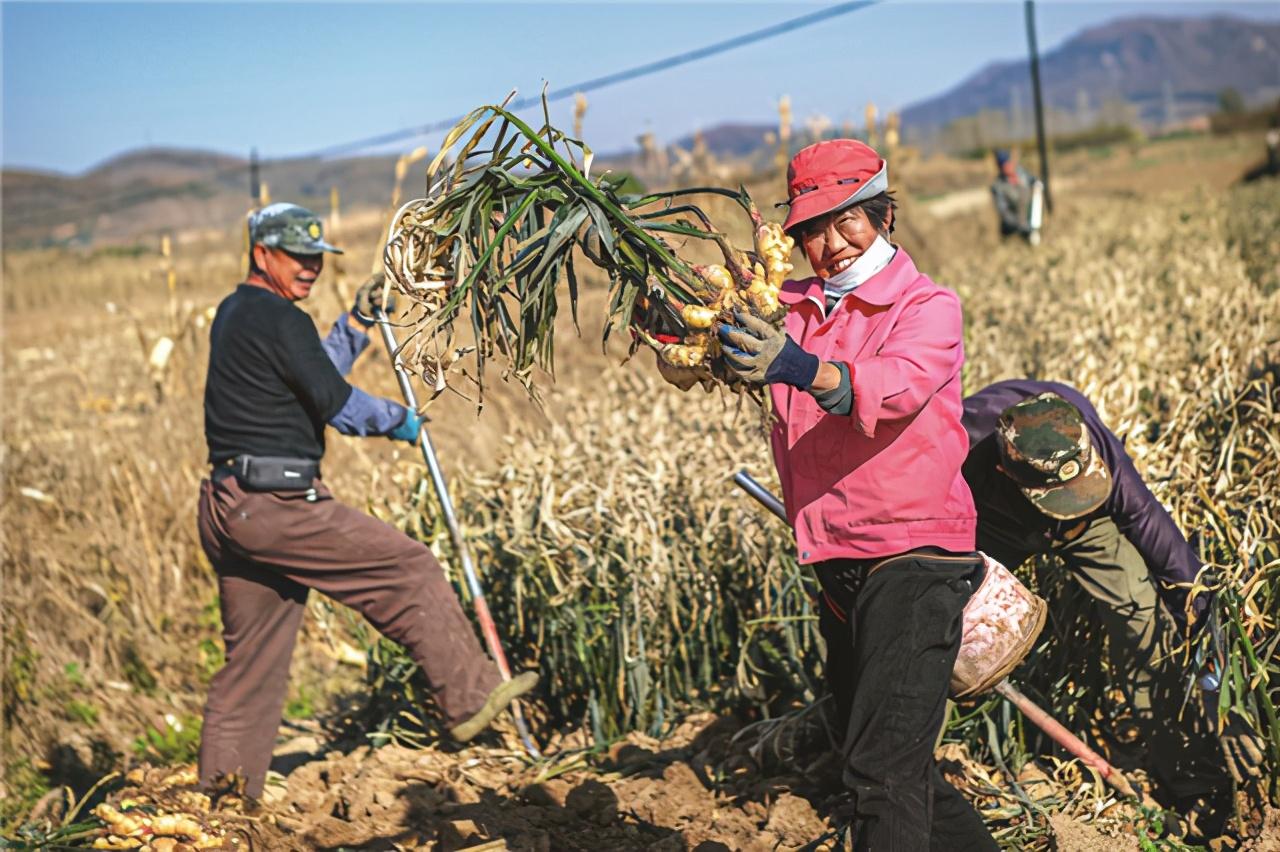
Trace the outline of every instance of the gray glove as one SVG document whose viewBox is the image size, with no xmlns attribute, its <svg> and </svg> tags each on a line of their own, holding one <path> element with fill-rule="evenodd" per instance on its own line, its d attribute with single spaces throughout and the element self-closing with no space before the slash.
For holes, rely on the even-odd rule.
<svg viewBox="0 0 1280 852">
<path fill-rule="evenodd" d="M 1261 774 L 1265 756 L 1263 749 L 1264 743 L 1245 716 L 1235 709 L 1230 709 L 1221 723 L 1219 738 L 1228 771 L 1237 783 L 1244 783 L 1247 779 L 1258 778 Z"/>
<path fill-rule="evenodd" d="M 380 272 L 371 276 L 356 292 L 352 314 L 363 326 L 370 327 L 375 323 L 375 311 L 380 307 L 388 314 L 394 314 L 396 307 L 396 295 L 394 289 L 385 286 L 385 274 Z"/>
<path fill-rule="evenodd" d="M 727 365 L 745 381 L 758 384 L 784 383 L 806 390 L 812 385 L 821 364 L 820 359 L 804 350 L 782 330 L 748 313 L 738 311 L 735 315 L 736 326 L 722 325 L 719 332 Z"/>
</svg>

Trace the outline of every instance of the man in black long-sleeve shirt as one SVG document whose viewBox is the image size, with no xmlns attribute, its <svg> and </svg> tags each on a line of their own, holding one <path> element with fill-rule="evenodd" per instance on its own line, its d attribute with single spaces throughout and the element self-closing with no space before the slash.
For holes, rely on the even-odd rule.
<svg viewBox="0 0 1280 852">
<path fill-rule="evenodd" d="M 205 398 L 205 432 L 212 469 L 201 485 L 198 519 L 201 542 L 218 578 L 226 663 L 209 684 L 198 765 L 202 784 L 213 786 L 224 776 L 240 775 L 249 796 L 261 796 L 286 691 L 291 655 L 311 588 L 360 612 L 383 635 L 401 644 L 424 672 L 453 737 L 463 742 L 480 734 L 516 697 L 534 687 L 537 674 L 528 671 L 506 681 L 481 647 L 441 566 L 426 546 L 393 527 L 335 499 L 320 476 L 326 425 L 349 435 L 382 435 L 414 443 L 422 425 L 416 412 L 351 386 L 344 376 L 369 339 L 351 324 L 370 326 L 377 281 L 362 286 L 355 311 L 341 319 L 323 342 L 309 316 L 294 304 L 308 296 L 323 268 L 323 252 L 339 250 L 323 240 L 321 223 L 311 212 L 292 204 L 273 204 L 255 213 L 250 220 L 251 264 L 246 280 L 221 302 L 212 326 Z"/>
<path fill-rule="evenodd" d="M 1204 594 L 1189 602 L 1188 591 L 1203 566 L 1190 544 L 1140 477 L 1122 442 L 1106 427 L 1089 401 L 1073 388 L 1057 383 L 1017 379 L 992 385 L 965 399 L 963 421 L 971 443 L 963 473 L 973 494 L 978 515 L 978 548 L 1011 568 L 1037 553 L 1059 556 L 1078 583 L 1096 602 L 1111 644 L 1113 661 L 1128 670 L 1130 698 L 1141 724 L 1156 777 L 1183 806 L 1231 786 L 1207 719 L 1199 718 L 1181 726 L 1177 720 L 1189 673 L 1168 650 L 1187 629 L 1190 613 L 1203 618 L 1208 603 Z M 1232 766 L 1233 774 L 1248 775 L 1257 770 L 1246 762 Z M 1234 743 L 1225 749 L 1229 760 L 1241 757 Z M 1250 736 L 1234 729 L 1222 737 Z M 1196 717 L 1196 701 L 1185 714 Z"/>
</svg>

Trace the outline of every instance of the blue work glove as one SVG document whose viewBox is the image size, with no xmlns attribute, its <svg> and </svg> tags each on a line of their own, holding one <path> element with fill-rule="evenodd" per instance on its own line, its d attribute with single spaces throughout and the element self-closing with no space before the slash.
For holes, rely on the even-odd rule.
<svg viewBox="0 0 1280 852">
<path fill-rule="evenodd" d="M 391 439 L 405 441 L 411 444 L 416 443 L 424 420 L 412 409 L 406 408 L 406 414 L 401 424 L 388 434 Z"/>
<path fill-rule="evenodd" d="M 816 378 L 821 362 L 818 357 L 805 351 L 783 331 L 749 313 L 735 312 L 736 326 L 721 325 L 718 334 L 724 348 L 725 360 L 730 369 L 745 381 L 759 384 L 782 383 L 808 390 Z"/>
<path fill-rule="evenodd" d="M 375 324 L 375 311 L 380 308 L 388 314 L 394 313 L 396 306 L 395 291 L 385 286 L 385 274 L 376 272 L 357 290 L 351 314 L 359 323 L 368 328 Z"/>
</svg>

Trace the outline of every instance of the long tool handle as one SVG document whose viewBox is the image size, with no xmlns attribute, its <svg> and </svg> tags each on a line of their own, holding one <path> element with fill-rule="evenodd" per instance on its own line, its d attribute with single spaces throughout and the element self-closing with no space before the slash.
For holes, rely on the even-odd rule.
<svg viewBox="0 0 1280 852">
<path fill-rule="evenodd" d="M 1094 769 L 1108 783 L 1124 796 L 1136 797 L 1136 792 L 1122 773 L 1054 718 L 1023 694 L 1005 678 L 994 687 L 995 691 L 1010 701 L 1031 721 L 1052 739 L 1084 763 Z"/>
<path fill-rule="evenodd" d="M 510 668 L 474 566 L 470 550 L 461 532 L 441 467 L 425 422 L 421 425 L 419 444 L 453 543 L 462 564 L 464 577 L 473 599 L 473 607 L 487 646 L 505 682 L 511 679 Z M 410 375 L 400 356 L 399 345 L 389 319 L 381 308 L 376 308 L 374 314 L 390 358 L 406 405 L 417 411 L 417 402 Z M 527 751 L 535 758 L 542 757 L 530 734 L 519 701 L 512 701 L 511 709 L 518 731 Z"/>
<path fill-rule="evenodd" d="M 1014 687 L 1008 680 L 1004 678 L 994 687 L 995 691 L 1013 703 L 1023 715 L 1056 742 L 1084 763 L 1096 770 L 1101 777 L 1123 795 L 1132 797 L 1137 795 L 1126 778 L 1106 760 L 1045 711 Z M 781 501 L 743 470 L 734 474 L 734 482 L 773 514 L 785 521 L 785 511 Z"/>
<path fill-rule="evenodd" d="M 734 482 L 779 519 L 786 523 L 785 508 L 780 500 L 757 481 L 744 470 L 740 470 L 734 476 Z"/>
</svg>

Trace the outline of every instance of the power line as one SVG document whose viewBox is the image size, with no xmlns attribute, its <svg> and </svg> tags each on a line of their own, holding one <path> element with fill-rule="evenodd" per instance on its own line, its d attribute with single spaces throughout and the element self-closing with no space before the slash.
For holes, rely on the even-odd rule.
<svg viewBox="0 0 1280 852">
<path fill-rule="evenodd" d="M 698 48 L 546 92 L 546 101 L 552 102 L 664 71 L 800 29 L 877 4 L 882 0 L 857 0 L 842 3 Z M 264 166 L 273 161 L 298 160 L 312 158 L 330 158 L 419 137 L 451 128 L 467 116 L 458 115 L 424 124 L 328 146 L 305 153 L 261 161 Z M 26 216 L 13 217 L 20 223 L 67 216 L 79 210 L 89 210 L 121 202 L 171 196 L 193 191 L 191 184 L 179 187 L 136 189 L 58 208 L 38 210 Z M 543 99 L 540 95 L 515 99 L 506 107 L 512 112 L 540 105 Z M 215 183 L 243 172 L 244 166 L 238 165 L 215 173 L 202 182 Z"/>
<path fill-rule="evenodd" d="M 858 0 L 840 4 L 699 48 L 557 89 L 546 94 L 546 102 L 555 102 L 612 85 L 657 73 L 802 28 L 876 4 L 881 0 Z M 414 138 L 452 128 L 466 116 L 464 114 L 418 126 L 407 128 L 320 149 L 312 156 L 327 157 Z M 540 95 L 536 97 L 522 97 L 511 102 L 507 108 L 514 111 L 540 105 L 543 99 Z"/>
</svg>

